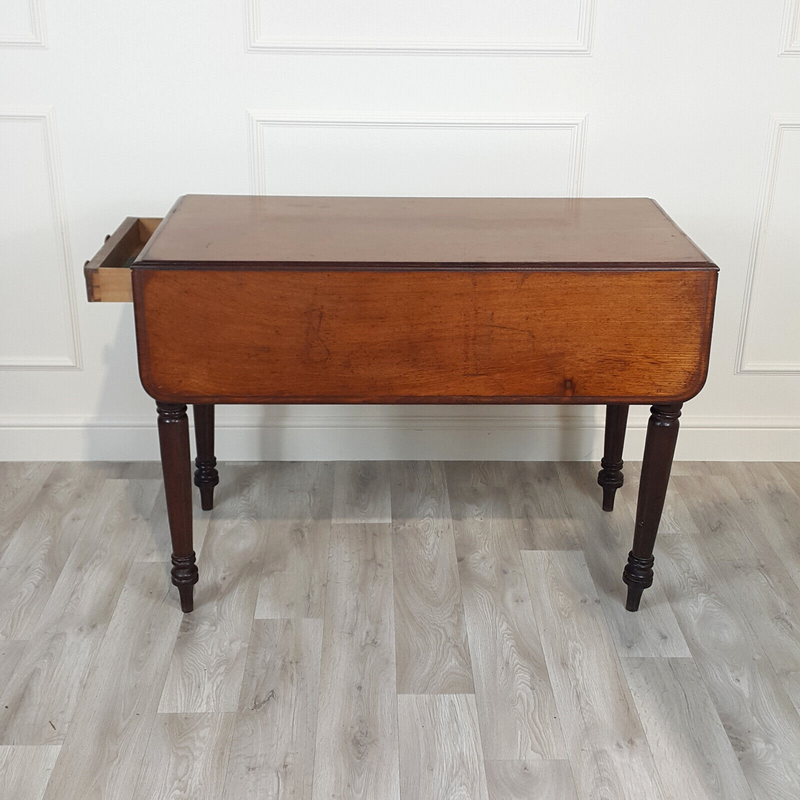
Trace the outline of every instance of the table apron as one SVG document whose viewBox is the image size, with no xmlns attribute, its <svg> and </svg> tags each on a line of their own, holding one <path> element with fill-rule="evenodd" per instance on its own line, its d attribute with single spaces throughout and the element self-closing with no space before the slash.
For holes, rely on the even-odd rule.
<svg viewBox="0 0 800 800">
<path fill-rule="evenodd" d="M 160 401 L 239 403 L 504 403 L 674 402 L 687 400 L 699 392 L 706 378 L 717 270 L 553 270 L 507 271 L 468 269 L 450 271 L 389 269 L 370 271 L 163 269 L 133 269 L 133 284 L 140 373 L 145 390 Z"/>
</svg>

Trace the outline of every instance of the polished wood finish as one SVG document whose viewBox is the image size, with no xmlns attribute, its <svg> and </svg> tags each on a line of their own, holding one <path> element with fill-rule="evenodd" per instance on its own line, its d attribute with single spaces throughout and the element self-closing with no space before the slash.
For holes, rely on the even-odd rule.
<svg viewBox="0 0 800 800">
<path fill-rule="evenodd" d="M 601 461 L 601 469 L 598 475 L 598 484 L 603 488 L 603 511 L 613 511 L 616 491 L 623 486 L 624 480 L 622 469 L 624 463 L 622 458 L 629 406 L 609 403 L 606 410 L 604 451 L 604 455 Z"/>
<path fill-rule="evenodd" d="M 651 408 L 640 480 L 633 548 L 629 554 L 628 562 L 624 570 L 623 579 L 628 586 L 627 611 L 637 611 L 643 590 L 653 584 L 653 550 L 663 508 L 678 434 L 682 403 L 664 405 L 655 405 Z"/>
<path fill-rule="evenodd" d="M 214 455 L 214 424 L 215 410 L 213 404 L 194 404 L 193 410 L 197 451 L 195 466 L 194 483 L 199 488 L 201 497 L 201 506 L 203 510 L 211 510 L 213 506 L 213 498 L 214 488 L 219 482 L 219 476 L 216 466 L 216 459 Z"/>
<path fill-rule="evenodd" d="M 622 481 L 622 454 L 628 405 L 654 404 L 648 433 L 634 546 L 625 571 L 629 610 L 636 610 L 643 590 L 652 583 L 652 552 L 669 475 L 680 405 L 700 391 L 706 380 L 718 269 L 652 200 L 644 198 L 323 198 L 190 195 L 180 198 L 162 222 L 128 218 L 86 268 L 90 299 L 123 299 L 131 269 L 140 374 L 145 390 L 157 400 L 176 583 L 185 609 L 192 608 L 192 585 L 198 580 L 192 548 L 186 403 L 194 404 L 198 450 L 195 476 L 204 509 L 211 509 L 217 477 L 213 448 L 213 405 L 220 403 L 489 403 L 606 404 L 606 441 L 599 479 L 607 512 Z M 104 280 L 105 269 L 126 277 Z"/>
<path fill-rule="evenodd" d="M 193 610 L 193 588 L 198 579 L 198 570 L 195 563 L 196 559 L 192 541 L 192 516 L 190 482 L 191 475 L 188 424 L 185 405 L 157 402 L 158 418 L 158 429 L 169 522 L 173 547 L 171 576 L 173 584 L 179 588 L 182 611 L 188 612 Z"/>
<path fill-rule="evenodd" d="M 154 397 L 171 402 L 262 403 L 572 403 L 679 401 L 695 396 L 705 381 L 716 273 L 710 270 L 577 272 L 407 271 L 352 272 L 136 269 L 133 276 L 140 372 L 145 389 Z"/>
<path fill-rule="evenodd" d="M 142 253 L 137 267 L 232 268 L 256 264 L 266 268 L 390 268 L 510 268 L 542 267 L 550 264 L 580 269 L 676 266 L 683 268 L 714 268 L 712 263 L 669 218 L 654 201 L 646 198 L 462 198 L 298 197 L 187 195 L 178 200 Z"/>
</svg>

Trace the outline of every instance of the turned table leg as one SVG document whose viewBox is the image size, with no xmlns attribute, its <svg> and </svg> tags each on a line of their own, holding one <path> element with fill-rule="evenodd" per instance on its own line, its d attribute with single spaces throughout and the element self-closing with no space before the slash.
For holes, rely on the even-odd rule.
<svg viewBox="0 0 800 800">
<path fill-rule="evenodd" d="M 198 575 L 192 541 L 191 463 L 189 443 L 189 428 L 185 405 L 157 402 L 159 435 L 163 476 L 166 494 L 168 517 L 172 542 L 172 583 L 178 587 L 183 612 L 190 612 L 193 608 L 193 588 L 198 579 Z"/>
<path fill-rule="evenodd" d="M 202 510 L 211 510 L 213 506 L 214 487 L 219 483 L 219 476 L 216 467 L 216 459 L 214 455 L 214 418 L 215 408 L 213 404 L 195 404 L 193 408 L 197 451 L 197 456 L 195 461 L 196 469 L 194 476 L 194 483 L 200 490 Z"/>
<path fill-rule="evenodd" d="M 605 435 L 604 453 L 601 463 L 601 468 L 597 480 L 603 491 L 603 498 L 602 507 L 604 511 L 613 511 L 616 490 L 622 487 L 624 480 L 622 469 L 624 463 L 622 459 L 629 405 L 609 404 L 606 408 Z"/>
<path fill-rule="evenodd" d="M 623 580 L 628 585 L 627 610 L 636 612 L 644 589 L 652 585 L 654 560 L 653 551 L 666 493 L 678 434 L 682 403 L 652 406 L 647 432 L 640 482 L 633 547 L 623 574 Z"/>
</svg>

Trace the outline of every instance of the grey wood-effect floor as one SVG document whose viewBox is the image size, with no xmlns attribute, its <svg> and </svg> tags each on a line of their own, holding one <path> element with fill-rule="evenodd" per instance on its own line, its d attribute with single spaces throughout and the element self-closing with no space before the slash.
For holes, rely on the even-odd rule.
<svg viewBox="0 0 800 800">
<path fill-rule="evenodd" d="M 169 545 L 164 496 L 157 464 L 0 464 L 0 797 L 21 800 L 212 798 L 326 800 L 702 799 L 798 800 L 800 790 L 800 463 L 676 463 L 656 551 L 656 580 L 637 615 L 624 611 L 621 572 L 631 540 L 639 464 L 629 464 L 614 513 L 602 513 L 594 463 L 339 462 L 223 464 L 214 512 L 195 511 L 195 539 L 201 575 L 194 614 L 183 616 L 168 578 Z"/>
</svg>

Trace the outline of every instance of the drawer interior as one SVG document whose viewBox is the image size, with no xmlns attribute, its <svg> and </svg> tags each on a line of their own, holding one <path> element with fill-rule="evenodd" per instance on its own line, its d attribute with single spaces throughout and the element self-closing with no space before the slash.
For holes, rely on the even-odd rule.
<svg viewBox="0 0 800 800">
<path fill-rule="evenodd" d="M 84 270 L 88 300 L 92 302 L 132 302 L 131 273 L 130 267 L 160 224 L 162 218 L 149 218 L 127 217 L 113 234 L 109 235 L 101 248 L 93 258 L 85 264 Z"/>
</svg>

